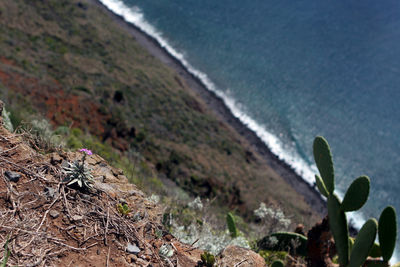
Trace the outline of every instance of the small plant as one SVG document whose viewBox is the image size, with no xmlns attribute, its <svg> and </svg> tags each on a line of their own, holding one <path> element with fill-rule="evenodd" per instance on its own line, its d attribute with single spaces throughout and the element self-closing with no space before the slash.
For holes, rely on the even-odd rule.
<svg viewBox="0 0 400 267">
<path fill-rule="evenodd" d="M 279 231 L 286 231 L 291 223 L 291 220 L 287 218 L 281 209 L 277 208 L 275 208 L 267 207 L 265 203 L 261 202 L 259 208 L 255 210 L 254 209 L 254 214 L 257 218 L 261 220 L 262 226 L 262 232 L 268 234 Z"/>
<path fill-rule="evenodd" d="M 173 248 L 169 245 L 168 244 L 164 244 L 160 247 L 159 252 L 159 254 L 164 257 L 169 258 L 173 256 L 174 252 Z"/>
<path fill-rule="evenodd" d="M 272 267 L 284 267 L 284 263 L 280 260 L 276 260 L 278 261 L 274 261 L 271 266 Z"/>
<path fill-rule="evenodd" d="M 10 112 L 7 111 L 5 107 L 3 107 L 2 118 L 3 116 L 3 124 L 5 128 L 11 132 L 15 131 L 14 130 L 14 128 L 10 118 Z"/>
<path fill-rule="evenodd" d="M 235 223 L 234 216 L 229 212 L 227 215 L 226 219 L 227 223 L 228 229 L 232 238 L 234 238 L 238 237 L 239 233 L 238 229 L 237 228 Z"/>
<path fill-rule="evenodd" d="M 1 267 L 5 267 L 7 266 L 7 262 L 9 257 L 11 253 L 9 249 L 8 248 L 9 238 L 7 238 L 7 240 L 4 246 L 4 256 L 3 261 L 1 265 Z"/>
<path fill-rule="evenodd" d="M 64 167 L 64 171 L 67 177 L 66 176 L 65 183 L 66 181 L 68 186 L 75 184 L 77 184 L 80 188 L 91 189 L 94 182 L 93 177 L 89 168 L 85 163 L 86 155 L 92 155 L 91 151 L 87 149 L 81 149 L 80 152 L 83 152 L 83 156 L 80 163 L 78 160 L 72 163 L 68 162 L 68 166 Z"/>
<path fill-rule="evenodd" d="M 201 255 L 202 265 L 206 267 L 213 267 L 215 263 L 215 259 L 214 255 L 206 251 L 202 254 Z"/>
<path fill-rule="evenodd" d="M 120 202 L 117 206 L 117 208 L 118 212 L 124 216 L 128 215 L 131 211 L 129 207 L 126 203 L 122 204 Z"/>
</svg>

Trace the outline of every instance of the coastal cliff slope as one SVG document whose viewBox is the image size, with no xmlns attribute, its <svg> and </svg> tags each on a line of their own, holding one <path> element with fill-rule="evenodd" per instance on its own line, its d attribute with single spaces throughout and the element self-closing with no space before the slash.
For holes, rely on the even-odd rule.
<svg viewBox="0 0 400 267">
<path fill-rule="evenodd" d="M 140 45 L 131 34 L 129 27 L 111 15 L 98 2 L 89 0 L 10 1 L 0 0 L 0 95 L 11 112 L 11 120 L 16 126 L 34 114 L 43 114 L 55 128 L 64 127 L 70 131 L 69 148 L 78 148 L 89 135 L 98 139 L 98 144 L 88 144 L 91 149 L 108 160 L 116 162 L 125 171 L 134 159 L 133 155 L 139 155 L 145 167 L 166 185 L 170 180 L 190 194 L 216 200 L 224 209 L 231 209 L 248 219 L 252 218 L 254 209 L 262 202 L 281 208 L 292 217 L 292 221 L 301 222 L 308 226 L 316 222 L 322 211 L 315 211 L 311 200 L 295 190 L 299 180 L 289 178 L 283 179 L 243 136 L 208 106 L 198 93 L 190 88 L 187 82 L 176 70 L 169 68 Z M 127 180 L 134 181 L 135 176 L 126 171 Z M 104 146 L 111 147 L 118 157 L 113 156 Z M 150 185 L 146 190 L 154 189 Z"/>
</svg>

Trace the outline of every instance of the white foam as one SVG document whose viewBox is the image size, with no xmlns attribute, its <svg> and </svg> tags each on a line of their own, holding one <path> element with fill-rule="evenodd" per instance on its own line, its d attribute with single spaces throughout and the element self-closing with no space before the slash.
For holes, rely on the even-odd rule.
<svg viewBox="0 0 400 267">
<path fill-rule="evenodd" d="M 234 115 L 236 117 L 258 136 L 278 158 L 291 166 L 295 172 L 303 178 L 309 185 L 314 185 L 314 176 L 318 171 L 315 165 L 310 166 L 306 161 L 294 152 L 287 151 L 282 142 L 278 137 L 267 131 L 265 127 L 257 122 L 249 116 L 241 106 L 229 94 L 219 90 L 206 74 L 193 67 L 185 58 L 182 53 L 175 50 L 166 40 L 160 32 L 155 27 L 145 20 L 144 15 L 138 7 L 129 7 L 120 0 L 100 0 L 106 7 L 116 14 L 122 16 L 124 20 L 134 25 L 147 34 L 152 37 L 171 55 L 181 62 L 184 67 L 193 75 L 199 79 L 207 88 L 221 98 Z M 350 213 L 349 218 L 353 221 L 355 228 L 360 229 L 365 221 L 361 213 Z"/>
</svg>

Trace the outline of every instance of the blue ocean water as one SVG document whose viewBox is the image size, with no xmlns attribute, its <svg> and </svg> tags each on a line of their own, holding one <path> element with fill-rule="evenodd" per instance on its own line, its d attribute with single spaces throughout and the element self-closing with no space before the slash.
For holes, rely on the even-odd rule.
<svg viewBox="0 0 400 267">
<path fill-rule="evenodd" d="M 373 0 L 323 0 L 254 0 L 250 1 L 216 0 L 101 0 L 109 8 L 153 36 L 189 69 L 222 97 L 233 112 L 259 134 L 275 154 L 293 166 L 310 183 L 316 171 L 312 155 L 312 142 L 316 135 L 324 135 L 332 147 L 339 191 L 344 192 L 354 178 L 364 174 L 371 178 L 371 192 L 369 201 L 358 216 L 378 218 L 381 210 L 387 205 L 393 205 L 400 212 L 400 175 L 400 2 L 396 0 L 377 1 Z"/>
</svg>

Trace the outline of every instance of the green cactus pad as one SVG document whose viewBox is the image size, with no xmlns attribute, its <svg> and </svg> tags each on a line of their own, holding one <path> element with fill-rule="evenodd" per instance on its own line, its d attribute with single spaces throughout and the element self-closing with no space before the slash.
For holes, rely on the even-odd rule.
<svg viewBox="0 0 400 267">
<path fill-rule="evenodd" d="M 227 223 L 228 229 L 232 238 L 236 238 L 238 235 L 238 229 L 237 229 L 233 215 L 229 212 L 227 215 L 226 219 Z"/>
<path fill-rule="evenodd" d="M 370 179 L 366 176 L 361 176 L 352 182 L 352 183 L 348 189 L 344 197 L 341 207 L 345 212 L 358 210 L 359 209 L 365 204 L 367 200 L 369 195 L 370 185 Z"/>
<path fill-rule="evenodd" d="M 376 235 L 378 224 L 375 219 L 369 219 L 363 226 L 360 230 L 355 241 L 350 257 L 350 259 L 348 267 L 359 267 L 363 265 L 368 256 L 369 252 L 373 245 Z"/>
<path fill-rule="evenodd" d="M 335 194 L 330 194 L 328 198 L 328 215 L 330 228 L 335 241 L 335 243 L 338 253 L 340 266 L 347 266 L 349 258 L 349 235 L 346 216 L 344 212 L 340 207 L 341 206 L 340 202 L 338 198 Z"/>
<path fill-rule="evenodd" d="M 314 158 L 317 166 L 325 185 L 328 192 L 332 194 L 334 190 L 334 170 L 332 156 L 328 142 L 321 136 L 317 136 L 314 141 L 313 148 Z"/>
<path fill-rule="evenodd" d="M 317 175 L 315 175 L 316 183 L 318 189 L 323 196 L 328 197 L 329 194 L 323 181 L 321 177 Z"/>
<path fill-rule="evenodd" d="M 284 263 L 280 260 L 277 260 L 273 262 L 271 266 L 272 267 L 284 267 Z"/>
<path fill-rule="evenodd" d="M 396 211 L 392 206 L 387 206 L 382 212 L 379 221 L 378 233 L 380 245 L 382 256 L 385 261 L 389 261 L 392 256 L 395 246 L 397 234 L 397 230 Z"/>
</svg>

